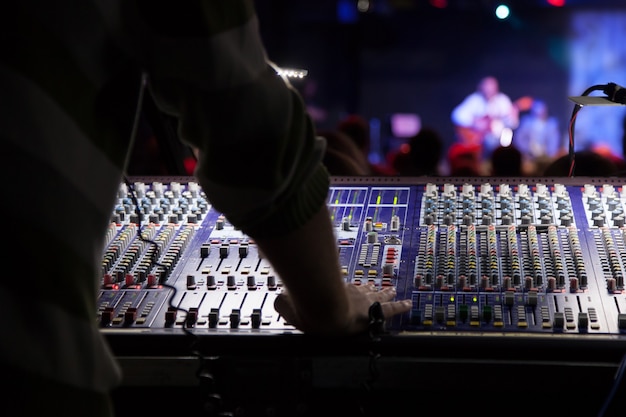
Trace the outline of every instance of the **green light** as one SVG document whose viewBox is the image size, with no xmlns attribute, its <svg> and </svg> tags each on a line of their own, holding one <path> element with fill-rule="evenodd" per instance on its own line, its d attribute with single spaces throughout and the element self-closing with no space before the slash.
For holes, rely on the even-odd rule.
<svg viewBox="0 0 626 417">
<path fill-rule="evenodd" d="M 455 297 L 453 296 L 450 297 L 450 302 L 454 302 L 455 301 Z"/>
<path fill-rule="evenodd" d="M 472 299 L 473 302 L 476 303 L 478 301 L 476 296 L 475 295 Z"/>
</svg>

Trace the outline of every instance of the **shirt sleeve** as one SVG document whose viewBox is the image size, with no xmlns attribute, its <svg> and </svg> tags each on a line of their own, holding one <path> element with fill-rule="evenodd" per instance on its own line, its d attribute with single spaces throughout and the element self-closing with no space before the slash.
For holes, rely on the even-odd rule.
<svg viewBox="0 0 626 417">
<path fill-rule="evenodd" d="M 162 110 L 178 118 L 178 133 L 182 140 L 201 152 L 195 173 L 211 204 L 236 227 L 253 237 L 277 236 L 295 229 L 306 222 L 325 203 L 330 178 L 321 161 L 325 148 L 324 140 L 316 136 L 302 98 L 286 79 L 278 74 L 276 66 L 268 60 L 259 32 L 259 23 L 250 1 L 210 0 L 173 3 L 162 9 L 150 1 L 145 8 L 141 1 L 133 12 L 131 34 L 149 75 L 151 92 Z M 172 23 L 167 17 L 178 14 L 190 19 Z"/>
<path fill-rule="evenodd" d="M 451 120 L 456 126 L 469 127 L 474 124 L 474 120 L 477 114 L 484 110 L 484 105 L 481 105 L 480 99 L 474 94 L 470 94 L 459 104 L 454 108 L 451 114 Z"/>
</svg>

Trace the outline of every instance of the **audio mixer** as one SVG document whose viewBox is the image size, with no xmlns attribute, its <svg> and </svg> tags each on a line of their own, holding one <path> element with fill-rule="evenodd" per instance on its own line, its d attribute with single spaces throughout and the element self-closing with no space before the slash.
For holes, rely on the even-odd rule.
<svg viewBox="0 0 626 417">
<path fill-rule="evenodd" d="M 388 321 L 385 330 L 392 335 L 446 334 L 463 335 L 567 336 L 572 335 L 623 341 L 626 337 L 626 211 L 626 182 L 618 178 L 571 178 L 335 177 L 332 181 L 327 202 L 336 236 L 336 242 L 345 281 L 356 285 L 371 284 L 378 288 L 396 286 L 399 299 L 409 298 L 414 302 L 411 312 Z M 193 177 L 134 178 L 120 186 L 117 204 L 113 212 L 102 263 L 102 283 L 98 299 L 98 319 L 103 333 L 122 333 L 130 330 L 147 334 L 172 332 L 182 327 L 198 334 L 298 334 L 297 330 L 276 313 L 272 303 L 284 286 L 253 240 L 232 226 L 222 214 L 214 210 Z"/>
<path fill-rule="evenodd" d="M 161 414 L 164 400 L 177 391 L 190 416 L 203 409 L 213 389 L 221 393 L 225 406 L 249 416 L 340 415 L 429 415 L 423 408 L 428 401 L 444 415 L 465 415 L 479 409 L 482 415 L 528 416 L 538 413 L 560 415 L 596 415 L 611 390 L 621 391 L 624 383 L 614 382 L 626 363 L 626 295 L 624 276 L 626 269 L 626 179 L 617 178 L 332 177 L 327 202 L 335 234 L 342 273 L 347 284 L 397 287 L 397 299 L 412 299 L 412 311 L 385 321 L 382 331 L 353 338 L 321 340 L 300 333 L 274 311 L 273 301 L 284 289 L 280 278 L 252 240 L 214 209 L 193 177 L 141 177 L 120 185 L 102 260 L 102 281 L 97 304 L 99 324 L 124 372 L 124 384 L 117 396 L 118 415 Z M 616 395 L 612 409 L 623 415 L 623 395 Z M 442 394 L 453 400 L 441 402 Z"/>
</svg>

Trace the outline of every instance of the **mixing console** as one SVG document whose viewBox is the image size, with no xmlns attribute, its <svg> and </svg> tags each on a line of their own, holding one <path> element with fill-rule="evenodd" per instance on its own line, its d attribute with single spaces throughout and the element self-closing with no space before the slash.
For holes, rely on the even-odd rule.
<svg viewBox="0 0 626 417">
<path fill-rule="evenodd" d="M 397 287 L 398 299 L 413 299 L 413 311 L 386 323 L 390 333 L 414 334 L 435 332 L 575 335 L 607 335 L 626 339 L 626 301 L 624 276 L 626 269 L 626 195 L 619 178 L 366 178 L 334 178 L 327 202 L 335 229 L 337 247 L 346 283 Z M 110 227 L 102 263 L 102 284 L 98 301 L 99 322 L 104 332 L 140 329 L 148 332 L 185 326 L 198 334 L 298 333 L 273 310 L 273 299 L 283 290 L 281 280 L 257 248 L 254 241 L 231 225 L 221 213 L 215 211 L 193 178 L 131 178 L 132 188 L 122 183 Z M 140 239 L 140 235 L 156 244 Z"/>
</svg>

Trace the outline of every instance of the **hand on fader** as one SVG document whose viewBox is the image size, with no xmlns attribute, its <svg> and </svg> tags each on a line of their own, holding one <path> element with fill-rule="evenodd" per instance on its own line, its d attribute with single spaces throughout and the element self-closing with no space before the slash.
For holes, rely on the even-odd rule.
<svg viewBox="0 0 626 417">
<path fill-rule="evenodd" d="M 393 287 L 385 287 L 379 290 L 375 287 L 371 285 L 360 285 L 346 284 L 345 288 L 349 307 L 346 320 L 337 320 L 346 324 L 340 329 L 334 329 L 328 328 L 316 333 L 339 334 L 344 334 L 348 335 L 362 333 L 367 331 L 370 322 L 369 311 L 370 307 L 376 302 L 380 303 L 383 315 L 385 319 L 410 311 L 412 304 L 411 300 L 404 300 L 394 301 L 396 294 L 396 289 Z M 288 292 L 286 291 L 277 296 L 274 303 L 274 307 L 279 314 L 289 323 L 305 333 L 309 330 L 307 325 L 301 321 Z"/>
</svg>

